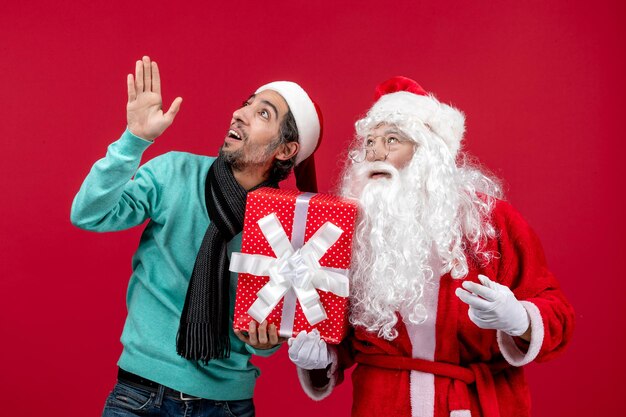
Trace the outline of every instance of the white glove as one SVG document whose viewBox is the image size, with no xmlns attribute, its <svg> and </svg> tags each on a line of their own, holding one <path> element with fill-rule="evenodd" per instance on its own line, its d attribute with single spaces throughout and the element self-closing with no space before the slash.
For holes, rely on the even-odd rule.
<svg viewBox="0 0 626 417">
<path fill-rule="evenodd" d="M 462 283 L 463 288 L 457 288 L 455 293 L 461 300 L 469 305 L 469 319 L 480 328 L 500 330 L 512 336 L 521 336 L 528 330 L 530 323 L 527 311 L 508 287 L 492 281 L 484 275 L 477 275 L 482 285 L 467 280 Z"/>
<path fill-rule="evenodd" d="M 294 364 L 301 368 L 309 370 L 316 369 L 325 369 L 332 361 L 330 353 L 324 340 L 321 339 L 318 331 L 315 329 L 309 333 L 305 331 L 300 332 L 295 338 L 289 338 L 288 342 L 289 348 L 288 353 L 291 360 Z"/>
</svg>

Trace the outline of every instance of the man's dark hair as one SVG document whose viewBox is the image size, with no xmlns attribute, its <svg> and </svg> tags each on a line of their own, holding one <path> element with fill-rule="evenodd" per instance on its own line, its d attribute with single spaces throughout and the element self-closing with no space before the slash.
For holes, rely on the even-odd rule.
<svg viewBox="0 0 626 417">
<path fill-rule="evenodd" d="M 299 138 L 296 122 L 291 110 L 288 110 L 279 128 L 279 137 L 276 141 L 271 151 L 275 150 L 280 145 L 292 142 L 297 142 Z M 297 154 L 287 160 L 281 160 L 275 159 L 271 169 L 269 179 L 279 182 L 287 178 L 290 172 L 294 166 Z"/>
</svg>

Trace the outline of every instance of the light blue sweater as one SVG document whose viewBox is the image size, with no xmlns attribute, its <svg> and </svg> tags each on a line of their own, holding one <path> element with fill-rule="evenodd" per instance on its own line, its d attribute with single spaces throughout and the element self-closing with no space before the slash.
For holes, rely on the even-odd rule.
<svg viewBox="0 0 626 417">
<path fill-rule="evenodd" d="M 206 365 L 180 357 L 176 351 L 176 335 L 189 281 L 197 253 L 209 223 L 204 192 L 207 173 L 215 158 L 178 152 L 171 152 L 153 159 L 138 169 L 142 153 L 152 143 L 135 136 L 127 130 L 120 139 L 109 146 L 105 157 L 95 163 L 74 200 L 71 212 L 71 222 L 80 228 L 100 232 L 122 230 L 138 225 L 149 219 L 132 262 L 133 272 L 128 286 L 127 299 L 128 313 L 121 339 L 123 351 L 117 365 L 125 370 L 194 396 L 216 400 L 238 400 L 252 398 L 256 378 L 259 374 L 259 369 L 249 362 L 251 353 L 268 356 L 278 349 L 257 350 L 241 342 L 232 331 L 230 335 L 231 349 L 230 358 L 223 360 L 212 360 Z M 230 274 L 231 329 L 237 279 L 236 274 Z M 241 233 L 228 243 L 228 254 L 241 249 L 241 237 Z"/>
</svg>

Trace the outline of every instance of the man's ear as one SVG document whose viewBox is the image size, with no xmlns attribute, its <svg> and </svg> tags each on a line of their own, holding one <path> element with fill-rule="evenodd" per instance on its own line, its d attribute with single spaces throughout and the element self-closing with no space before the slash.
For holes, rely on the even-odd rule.
<svg viewBox="0 0 626 417">
<path fill-rule="evenodd" d="M 298 152 L 300 147 L 299 143 L 294 141 L 295 142 L 291 142 L 285 143 L 280 145 L 278 152 L 276 155 L 276 159 L 283 160 L 288 160 L 295 156 Z"/>
</svg>

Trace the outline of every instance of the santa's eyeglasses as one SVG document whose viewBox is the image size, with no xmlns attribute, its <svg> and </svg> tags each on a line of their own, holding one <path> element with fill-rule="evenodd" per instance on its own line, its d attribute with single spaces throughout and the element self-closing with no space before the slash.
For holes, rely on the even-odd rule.
<svg viewBox="0 0 626 417">
<path fill-rule="evenodd" d="M 351 150 L 348 155 L 351 160 L 357 163 L 360 163 L 365 161 L 371 152 L 372 159 L 376 160 L 378 156 L 384 161 L 388 158 L 389 154 L 401 148 L 404 143 L 411 142 L 411 140 L 396 132 L 390 132 L 383 136 L 369 136 L 364 139 L 362 144 L 359 148 Z M 382 146 L 377 146 L 379 139 L 382 143 Z"/>
</svg>

